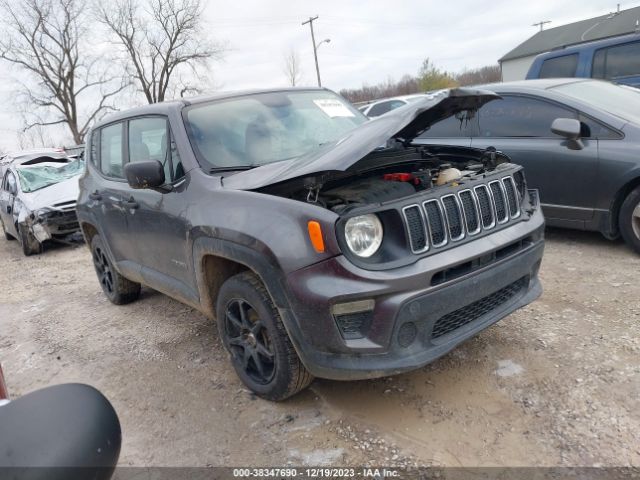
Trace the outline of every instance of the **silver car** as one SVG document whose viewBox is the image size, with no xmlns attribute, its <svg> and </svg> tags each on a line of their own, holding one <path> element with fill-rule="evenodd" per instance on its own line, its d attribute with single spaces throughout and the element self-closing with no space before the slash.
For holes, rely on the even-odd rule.
<svg viewBox="0 0 640 480">
<path fill-rule="evenodd" d="M 59 239 L 79 230 L 75 209 L 78 192 L 78 179 L 84 170 L 84 162 L 81 158 L 70 159 L 63 153 L 56 150 L 24 152 L 3 157 L 0 161 L 0 171 L 2 178 L 0 189 L 0 219 L 6 240 L 17 239 L 25 255 L 40 253 L 44 242 L 51 239 Z"/>
</svg>

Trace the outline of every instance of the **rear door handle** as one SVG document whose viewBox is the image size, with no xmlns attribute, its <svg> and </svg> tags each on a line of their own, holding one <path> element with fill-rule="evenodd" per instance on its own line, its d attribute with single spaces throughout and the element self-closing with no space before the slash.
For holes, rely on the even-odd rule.
<svg viewBox="0 0 640 480">
<path fill-rule="evenodd" d="M 89 198 L 92 200 L 98 201 L 102 200 L 102 196 L 97 190 L 94 192 L 89 194 Z"/>
<path fill-rule="evenodd" d="M 128 201 L 123 202 L 126 207 L 132 209 L 137 209 L 139 206 L 137 202 L 135 201 L 133 197 L 130 197 Z"/>
</svg>

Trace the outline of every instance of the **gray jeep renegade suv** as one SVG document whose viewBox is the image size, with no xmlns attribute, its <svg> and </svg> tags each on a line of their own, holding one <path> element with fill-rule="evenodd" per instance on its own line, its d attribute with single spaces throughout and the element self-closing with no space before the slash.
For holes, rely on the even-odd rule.
<svg viewBox="0 0 640 480">
<path fill-rule="evenodd" d="M 103 290 L 112 302 L 120 305 L 137 299 L 142 283 L 192 306 L 217 321 L 219 335 L 241 380 L 258 395 L 271 400 L 283 400 L 309 385 L 314 376 L 342 380 L 380 377 L 422 367 L 542 293 L 537 275 L 543 251 L 543 220 L 536 193 L 527 189 L 522 169 L 493 148 L 482 150 L 452 146 L 416 146 L 411 141 L 431 125 L 451 115 L 466 123 L 482 104 L 500 97 L 488 91 L 455 89 L 427 97 L 370 121 L 335 93 L 324 89 L 290 89 L 227 94 L 155 104 L 112 115 L 93 127 L 87 143 L 87 165 L 76 210 Z"/>
</svg>

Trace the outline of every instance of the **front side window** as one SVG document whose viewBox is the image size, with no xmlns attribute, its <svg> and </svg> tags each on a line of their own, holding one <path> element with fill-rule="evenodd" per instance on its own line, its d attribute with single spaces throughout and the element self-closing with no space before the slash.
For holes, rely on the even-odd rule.
<svg viewBox="0 0 640 480">
<path fill-rule="evenodd" d="M 116 178 L 124 178 L 123 173 L 123 127 L 121 123 L 117 123 L 100 129 L 100 169 L 104 175 Z"/>
<path fill-rule="evenodd" d="M 635 42 L 596 50 L 594 57 L 592 71 L 593 78 L 610 79 L 614 79 L 637 75 L 640 75 L 640 42 Z"/>
<path fill-rule="evenodd" d="M 480 137 L 552 137 L 551 124 L 556 118 L 570 118 L 577 119 L 577 112 L 552 103 L 527 97 L 505 96 L 502 100 L 491 101 L 482 107 L 479 112 Z"/>
<path fill-rule="evenodd" d="M 129 121 L 129 130 L 128 134 L 129 148 L 129 162 L 135 162 L 156 160 L 162 163 L 164 169 L 166 181 L 170 182 L 172 178 L 172 174 L 171 157 L 168 153 L 168 127 L 166 118 L 162 117 L 146 117 Z"/>
<path fill-rule="evenodd" d="M 337 95 L 326 91 L 290 91 L 250 95 L 202 104 L 193 105 L 184 109 L 185 125 L 195 154 L 202 167 L 211 169 L 233 167 L 252 167 L 285 160 L 295 159 L 320 149 L 341 139 L 350 131 L 368 120 L 361 113 Z"/>
<path fill-rule="evenodd" d="M 567 55 L 548 59 L 543 62 L 539 76 L 541 78 L 552 78 L 575 77 L 578 63 L 578 54 Z"/>
</svg>

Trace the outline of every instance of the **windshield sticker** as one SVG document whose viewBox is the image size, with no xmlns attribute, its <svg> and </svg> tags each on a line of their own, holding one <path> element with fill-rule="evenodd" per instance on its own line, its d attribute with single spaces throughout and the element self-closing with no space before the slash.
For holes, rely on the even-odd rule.
<svg viewBox="0 0 640 480">
<path fill-rule="evenodd" d="M 347 106 L 338 100 L 332 99 L 319 99 L 313 101 L 321 110 L 331 118 L 338 117 L 353 117 L 356 115 L 348 109 Z"/>
</svg>

